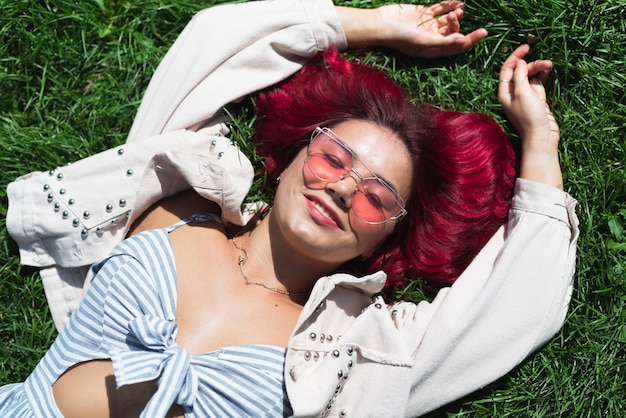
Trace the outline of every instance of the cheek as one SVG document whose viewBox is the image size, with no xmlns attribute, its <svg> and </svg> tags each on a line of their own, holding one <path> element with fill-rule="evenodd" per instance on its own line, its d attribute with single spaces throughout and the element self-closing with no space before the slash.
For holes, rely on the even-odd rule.
<svg viewBox="0 0 626 418">
<path fill-rule="evenodd" d="M 296 156 L 283 170 L 280 175 L 280 183 L 287 182 L 297 181 L 302 182 L 305 174 L 306 170 L 303 169 L 305 165 L 304 161 L 305 157 L 304 151 L 300 151 Z"/>
<path fill-rule="evenodd" d="M 374 225 L 363 222 L 350 211 L 349 216 L 350 225 L 358 241 L 363 245 L 371 249 L 376 247 L 384 241 L 387 237 L 393 233 L 396 222 L 392 222 L 392 221 L 381 224 L 374 224 Z"/>
</svg>

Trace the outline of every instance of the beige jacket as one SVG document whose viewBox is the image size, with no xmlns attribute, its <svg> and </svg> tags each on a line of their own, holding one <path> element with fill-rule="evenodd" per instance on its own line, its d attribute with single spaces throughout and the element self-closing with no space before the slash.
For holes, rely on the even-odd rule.
<svg viewBox="0 0 626 418">
<path fill-rule="evenodd" d="M 296 71 L 319 50 L 333 47 L 346 48 L 346 41 L 332 3 L 327 0 L 290 1 L 283 0 L 214 7 L 198 13 L 187 26 L 164 58 L 153 76 L 142 101 L 126 144 L 67 166 L 23 176 L 8 186 L 7 230 L 19 245 L 21 263 L 39 268 L 55 326 L 60 330 L 79 303 L 91 265 L 105 257 L 125 235 L 130 225 L 153 202 L 193 186 L 200 194 L 221 204 L 226 221 L 242 225 L 250 218 L 249 207 L 240 207 L 253 178 L 249 162 L 224 136 L 228 133 L 222 108 L 227 104 L 284 79 Z"/>
<path fill-rule="evenodd" d="M 434 302 L 388 304 L 372 296 L 382 288 L 385 278 L 382 272 L 361 278 L 341 274 L 319 279 L 289 342 L 285 373 L 287 392 L 296 416 L 319 416 L 388 417 L 420 415 L 471 392 L 505 374 L 557 332 L 564 319 L 571 294 L 578 232 L 573 198 L 558 189 L 519 179 L 508 223 L 499 230 L 454 285 L 439 292 Z M 126 145 L 56 171 L 30 174 L 9 185 L 10 206 L 7 221 L 9 231 L 19 244 L 23 263 L 40 267 L 51 309 L 59 327 L 78 302 L 86 269 L 124 237 L 128 225 L 152 202 L 190 186 L 221 204 L 227 221 L 243 224 L 249 215 L 240 208 L 251 178 L 249 163 L 227 139 L 220 110 L 224 104 L 278 81 L 297 70 L 316 50 L 332 46 L 345 47 L 345 39 L 330 0 L 280 0 L 215 7 L 196 15 L 163 60 L 149 85 Z"/>
<path fill-rule="evenodd" d="M 383 286 L 385 275 L 381 273 L 359 279 L 343 274 L 320 279 L 300 318 L 289 343 L 286 368 L 287 391 L 296 416 L 318 416 L 324 411 L 330 416 L 381 417 L 418 416 L 472 392 L 504 375 L 555 334 L 564 321 L 572 291 L 578 223 L 574 210 L 576 202 L 564 192 L 546 185 L 518 179 L 508 222 L 495 235 L 453 285 L 440 291 L 433 302 L 385 304 L 383 300 L 371 297 Z"/>
</svg>

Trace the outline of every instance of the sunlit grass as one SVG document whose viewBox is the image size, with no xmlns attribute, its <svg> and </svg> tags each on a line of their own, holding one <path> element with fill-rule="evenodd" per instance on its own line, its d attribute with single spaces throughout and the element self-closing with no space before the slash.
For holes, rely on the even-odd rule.
<svg viewBox="0 0 626 418">
<path fill-rule="evenodd" d="M 377 51 L 359 55 L 369 63 L 385 69 L 418 99 L 449 109 L 483 111 L 504 122 L 495 94 L 498 69 L 508 53 L 521 42 L 533 42 L 531 58 L 553 59 L 555 65 L 547 88 L 550 102 L 562 129 L 561 150 L 566 189 L 579 200 L 581 227 L 575 291 L 569 315 L 561 332 L 549 343 L 503 379 L 431 415 L 435 416 L 478 417 L 507 416 L 620 417 L 626 415 L 623 393 L 626 382 L 626 258 L 626 118 L 624 90 L 626 83 L 626 0 L 516 0 L 469 0 L 463 25 L 466 30 L 487 27 L 490 36 L 470 52 L 454 58 L 423 62 Z M 0 218 L 6 216 L 6 184 L 21 174 L 66 164 L 123 142 L 143 92 L 156 65 L 194 12 L 215 2 L 176 1 L 169 5 L 156 0 L 75 2 L 70 0 L 40 1 L 3 0 L 0 21 L 0 180 Z M 36 271 L 18 266 L 17 247 L 0 225 L 0 384 L 24 380 L 56 335 Z M 251 123 L 240 117 L 234 125 L 235 136 L 251 156 L 253 151 L 247 144 Z M 375 6 L 386 1 L 354 1 L 337 1 L 336 4 Z"/>
</svg>

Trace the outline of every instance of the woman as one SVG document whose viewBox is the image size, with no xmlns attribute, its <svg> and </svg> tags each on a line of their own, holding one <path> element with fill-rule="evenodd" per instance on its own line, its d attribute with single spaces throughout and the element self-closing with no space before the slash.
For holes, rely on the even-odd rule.
<svg viewBox="0 0 626 418">
<path fill-rule="evenodd" d="M 549 62 L 524 63 L 525 47 L 516 50 L 503 66 L 499 96 L 524 142 L 519 178 L 508 222 L 450 288 L 442 290 L 431 304 L 398 303 L 388 306 L 376 294 L 382 287 L 386 278 L 382 272 L 359 278 L 344 273 L 318 278 L 336 271 L 351 260 L 380 254 L 390 237 L 415 215 L 406 213 L 416 199 L 413 182 L 420 167 L 414 147 L 426 134 L 414 118 L 402 117 L 404 126 L 360 116 L 331 118 L 329 126 L 301 127 L 312 134 L 307 145 L 293 149 L 293 157 L 281 162 L 279 152 L 267 151 L 280 175 L 272 209 L 251 232 L 233 238 L 215 213 L 234 217 L 233 204 L 211 205 L 189 193 L 160 203 L 135 222 L 131 237 L 95 268 L 95 279 L 82 304 L 34 375 L 21 387 L 4 388 L 4 393 L 13 392 L 18 409 L 44 405 L 45 410 L 70 416 L 142 411 L 147 417 L 186 413 L 223 415 L 238 408 L 252 408 L 253 414 L 416 416 L 475 389 L 505 373 L 555 332 L 563 320 L 570 289 L 576 233 L 572 199 L 556 188 L 561 183 L 556 152 L 559 131 L 545 104 L 541 81 Z M 213 137 L 206 153 L 216 162 L 234 153 Z M 192 208 L 208 214 L 173 228 L 159 230 Z M 231 387 L 219 377 L 242 384 L 254 378 L 252 387 Z M 200 179 L 209 177 L 207 165 L 195 164 Z M 402 96 L 394 99 L 399 114 L 408 105 Z M 284 86 L 287 90 L 308 74 L 306 70 Z M 139 112 L 149 113 L 150 99 Z M 134 127 L 135 135 L 142 130 L 141 122 Z M 206 122 L 196 119 L 197 129 Z"/>
</svg>

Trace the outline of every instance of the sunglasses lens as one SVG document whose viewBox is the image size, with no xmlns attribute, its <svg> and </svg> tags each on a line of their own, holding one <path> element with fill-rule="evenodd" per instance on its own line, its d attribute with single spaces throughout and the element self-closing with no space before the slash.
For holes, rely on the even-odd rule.
<svg viewBox="0 0 626 418">
<path fill-rule="evenodd" d="M 352 155 L 345 147 L 322 132 L 315 139 L 309 146 L 307 163 L 312 173 L 318 178 L 325 181 L 338 181 L 352 166 Z"/>
<path fill-rule="evenodd" d="M 395 216 L 402 210 L 402 206 L 397 202 L 396 194 L 386 185 L 377 179 L 373 178 L 369 178 L 360 182 L 352 199 L 352 207 L 357 216 L 364 221 L 371 223 L 381 223 Z"/>
</svg>

